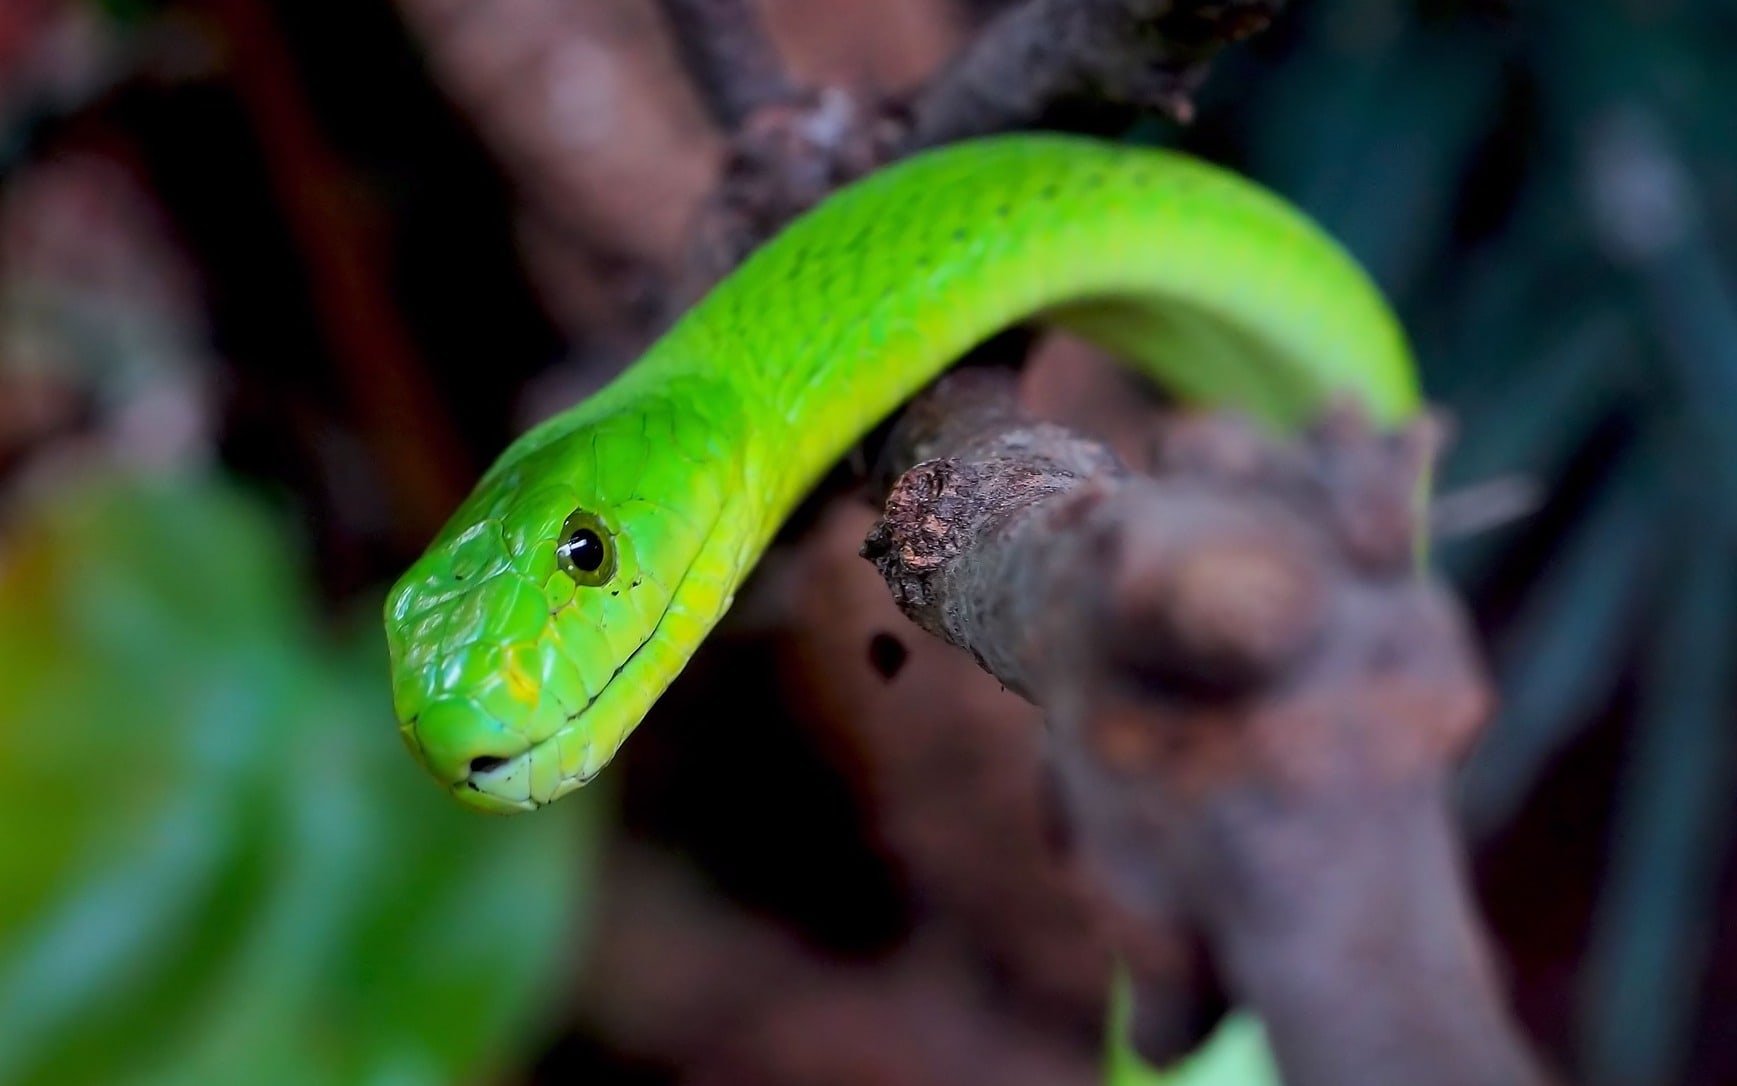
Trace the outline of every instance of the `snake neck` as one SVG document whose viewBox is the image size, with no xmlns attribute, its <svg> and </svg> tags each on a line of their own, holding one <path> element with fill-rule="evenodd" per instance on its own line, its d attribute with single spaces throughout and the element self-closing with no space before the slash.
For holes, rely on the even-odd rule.
<svg viewBox="0 0 1737 1086">
<path fill-rule="evenodd" d="M 1235 175 L 1178 154 L 1069 137 L 1020 135 L 959 144 L 906 159 L 835 194 L 762 247 L 685 317 L 675 338 L 687 365 L 717 381 L 717 396 L 737 401 L 743 414 L 742 480 L 761 540 L 862 436 L 976 344 L 1014 324 L 1038 318 L 1071 330 L 1115 352 L 1184 400 L 1236 407 L 1278 428 L 1294 425 L 1339 392 L 1359 399 L 1379 422 L 1390 423 L 1413 412 L 1418 401 L 1408 347 L 1384 299 L 1337 244 L 1280 199 Z"/>
</svg>

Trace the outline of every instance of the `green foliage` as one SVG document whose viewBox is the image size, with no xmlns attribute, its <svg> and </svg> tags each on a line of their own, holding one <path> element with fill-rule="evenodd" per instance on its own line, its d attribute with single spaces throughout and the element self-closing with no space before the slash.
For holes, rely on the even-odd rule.
<svg viewBox="0 0 1737 1086">
<path fill-rule="evenodd" d="M 429 784 L 402 751 L 385 693 L 383 649 L 372 609 L 356 617 L 357 636 L 335 639 L 315 622 L 285 529 L 249 496 L 219 483 L 75 483 L 9 524 L 0 541 L 0 1000 L 0 1082 L 10 1086 L 149 1083 L 426 1084 L 455 1082 L 510 1056 L 545 1009 L 582 905 L 594 809 L 583 799 L 539 817 L 494 821 L 464 810 Z"/>
<path fill-rule="evenodd" d="M 1278 1071 L 1259 1020 L 1246 1013 L 1234 1012 L 1225 1018 L 1197 1049 L 1180 1062 L 1162 1069 L 1153 1068 L 1134 1051 L 1128 1036 L 1132 1007 L 1132 988 L 1125 973 L 1118 971 L 1112 987 L 1105 1080 L 1106 1086 L 1280 1086 Z"/>
</svg>

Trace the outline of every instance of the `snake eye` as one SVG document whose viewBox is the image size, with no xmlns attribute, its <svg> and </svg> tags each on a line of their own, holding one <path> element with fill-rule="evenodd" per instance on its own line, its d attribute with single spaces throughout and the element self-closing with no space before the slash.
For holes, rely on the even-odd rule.
<svg viewBox="0 0 1737 1086">
<path fill-rule="evenodd" d="M 563 525 L 561 539 L 555 548 L 558 565 L 579 585 L 594 587 L 607 583 L 614 574 L 616 559 L 612 536 L 608 529 L 594 514 L 578 509 L 568 517 Z"/>
</svg>

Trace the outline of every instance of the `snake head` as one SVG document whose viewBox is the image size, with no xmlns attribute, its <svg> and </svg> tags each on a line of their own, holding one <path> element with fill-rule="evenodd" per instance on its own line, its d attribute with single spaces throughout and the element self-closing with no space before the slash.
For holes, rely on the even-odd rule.
<svg viewBox="0 0 1737 1086">
<path fill-rule="evenodd" d="M 723 499 L 715 467 L 724 452 L 702 433 L 680 442 L 675 407 L 653 403 L 602 418 L 534 430 L 512 446 L 387 597 L 385 615 L 395 706 L 402 737 L 419 763 L 463 803 L 502 814 L 544 806 L 588 781 L 602 769 L 726 606 L 736 573 L 726 561 L 706 561 L 707 545 Z"/>
</svg>

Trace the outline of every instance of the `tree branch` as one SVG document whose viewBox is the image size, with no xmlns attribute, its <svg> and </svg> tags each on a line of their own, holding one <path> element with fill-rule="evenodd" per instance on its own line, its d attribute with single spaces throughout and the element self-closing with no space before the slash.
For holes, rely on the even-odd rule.
<svg viewBox="0 0 1737 1086">
<path fill-rule="evenodd" d="M 733 25 L 729 38 L 705 46 L 696 41 L 682 49 L 695 82 L 725 97 L 712 101 L 716 115 L 734 117 L 734 135 L 723 178 L 700 219 L 694 262 L 674 305 L 683 306 L 787 222 L 840 186 L 895 159 L 934 145 L 1023 127 L 1086 127 L 1083 118 L 1061 118 L 1056 111 L 1083 103 L 1112 104 L 1126 120 L 1142 109 L 1157 109 L 1185 121 L 1192 115 L 1191 97 L 1217 50 L 1266 26 L 1284 0 L 1028 0 L 991 21 L 957 59 L 906 100 L 870 100 L 839 87 L 789 89 L 788 81 L 753 74 L 771 48 L 758 24 L 746 17 Z M 666 9 L 736 7 L 721 0 L 664 0 Z M 718 74 L 739 53 L 749 74 L 739 79 Z M 731 89 L 739 81 L 752 88 L 785 87 L 777 96 L 761 88 L 747 95 Z M 690 16 L 688 38 L 696 38 L 702 22 Z M 759 108 L 743 111 L 734 104 L 753 97 Z"/>
<path fill-rule="evenodd" d="M 1205 934 L 1234 994 L 1264 1019 L 1288 1084 L 1537 1084 L 1543 1077 L 1503 1006 L 1465 879 L 1443 792 L 1451 766 L 1485 721 L 1493 696 L 1451 595 L 1414 571 L 1415 482 L 1438 440 L 1429 421 L 1390 437 L 1371 433 L 1353 413 L 1337 412 L 1297 444 L 1272 443 L 1232 419 L 1180 422 L 1162 436 L 1155 475 L 1132 473 L 1099 444 L 1020 414 L 1006 378 L 984 371 L 950 375 L 904 413 L 890 451 L 912 466 L 897 482 L 863 548 L 911 620 L 968 651 L 1002 682 L 1045 708 L 1081 845 L 1132 909 L 1153 918 L 1182 913 Z"/>
</svg>

